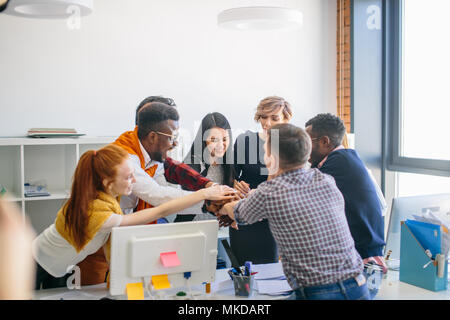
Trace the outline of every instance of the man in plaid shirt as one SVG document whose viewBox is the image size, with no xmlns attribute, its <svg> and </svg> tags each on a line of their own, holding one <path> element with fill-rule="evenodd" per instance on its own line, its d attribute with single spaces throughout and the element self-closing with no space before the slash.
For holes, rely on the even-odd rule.
<svg viewBox="0 0 450 320">
<path fill-rule="evenodd" d="M 247 198 L 226 204 L 218 214 L 227 215 L 239 224 L 251 224 L 263 219 L 268 219 L 271 231 L 277 243 L 281 256 L 284 272 L 290 285 L 295 291 L 297 299 L 369 299 L 369 295 L 363 274 L 363 262 L 355 247 L 346 219 L 344 207 L 344 200 L 332 177 L 317 170 L 304 168 L 311 151 L 311 140 L 304 130 L 289 124 L 280 124 L 271 128 L 266 142 L 264 146 L 266 155 L 264 160 L 270 173 L 269 180 L 259 185 Z"/>
</svg>

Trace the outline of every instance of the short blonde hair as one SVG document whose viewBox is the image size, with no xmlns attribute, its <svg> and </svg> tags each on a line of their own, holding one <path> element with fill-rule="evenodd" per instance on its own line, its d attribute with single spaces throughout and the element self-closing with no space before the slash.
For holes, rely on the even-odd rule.
<svg viewBox="0 0 450 320">
<path fill-rule="evenodd" d="M 269 96 L 260 101 L 257 108 L 254 118 L 255 121 L 258 122 L 261 116 L 270 112 L 272 112 L 280 108 L 282 108 L 283 115 L 285 119 L 290 120 L 292 117 L 292 108 L 289 102 L 284 99 L 284 98 L 276 96 Z"/>
</svg>

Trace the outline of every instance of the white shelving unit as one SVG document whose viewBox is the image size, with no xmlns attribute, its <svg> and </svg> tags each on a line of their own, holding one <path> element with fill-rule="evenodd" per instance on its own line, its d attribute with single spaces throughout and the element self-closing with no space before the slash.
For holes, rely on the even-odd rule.
<svg viewBox="0 0 450 320">
<path fill-rule="evenodd" d="M 21 210 L 23 217 L 27 217 L 31 223 L 37 235 L 43 231 L 54 222 L 57 213 L 69 197 L 73 174 L 81 154 L 89 150 L 96 150 L 114 141 L 118 137 L 79 137 L 73 138 L 0 138 L 0 184 L 6 188 L 10 198 Z M 24 197 L 24 184 L 40 180 L 45 180 L 50 196 Z M 182 161 L 188 148 L 180 138 L 179 148 L 170 151 L 169 156 L 178 161 Z M 226 263 L 227 268 L 232 266 L 221 243 L 218 244 L 219 255 Z M 222 228 L 219 232 L 219 240 L 228 238 L 228 228 Z"/>
<path fill-rule="evenodd" d="M 0 138 L 0 184 L 5 187 L 12 199 L 21 209 L 24 218 L 28 217 L 36 233 L 40 233 L 53 222 L 58 211 L 68 198 L 72 181 L 72 176 L 75 170 L 78 160 L 82 154 L 88 150 L 96 150 L 114 141 L 118 137 L 80 137 L 76 138 Z M 41 180 L 45 180 L 50 196 L 36 197 L 24 197 L 24 184 Z"/>
</svg>

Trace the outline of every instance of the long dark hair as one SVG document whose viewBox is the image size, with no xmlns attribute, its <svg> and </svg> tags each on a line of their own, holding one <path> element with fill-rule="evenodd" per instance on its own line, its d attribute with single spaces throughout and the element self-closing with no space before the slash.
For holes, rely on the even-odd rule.
<svg viewBox="0 0 450 320">
<path fill-rule="evenodd" d="M 227 149 L 222 158 L 218 159 L 219 164 L 224 168 L 224 177 L 223 184 L 230 186 L 232 186 L 235 178 L 234 161 L 232 147 L 233 149 L 231 129 L 229 122 L 223 114 L 216 112 L 212 113 L 209 113 L 203 118 L 199 129 L 189 152 L 185 158 L 184 162 L 195 168 L 195 166 L 200 167 L 202 162 L 208 170 L 210 165 L 204 157 L 206 146 L 205 132 L 210 129 L 217 127 L 228 131 L 229 137 L 229 144 Z M 199 173 L 200 169 L 198 169 Z"/>
</svg>

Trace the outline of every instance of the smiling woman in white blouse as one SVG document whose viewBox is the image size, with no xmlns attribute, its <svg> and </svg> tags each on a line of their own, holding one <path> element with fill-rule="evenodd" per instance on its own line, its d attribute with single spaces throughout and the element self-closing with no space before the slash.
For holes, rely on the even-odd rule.
<svg viewBox="0 0 450 320">
<path fill-rule="evenodd" d="M 231 127 L 226 117 L 223 114 L 216 112 L 206 114 L 202 121 L 190 150 L 183 162 L 187 164 L 192 168 L 208 179 L 218 184 L 232 186 L 235 178 L 233 162 L 233 153 L 231 145 L 232 138 L 231 131 Z M 202 210 L 204 212 L 196 215 L 178 215 L 174 222 L 193 221 L 211 219 L 217 219 L 214 215 L 207 213 L 207 209 L 205 205 Z"/>
</svg>

